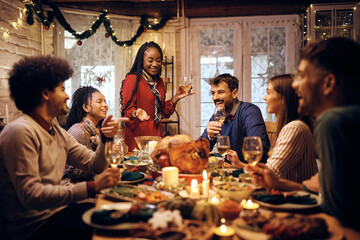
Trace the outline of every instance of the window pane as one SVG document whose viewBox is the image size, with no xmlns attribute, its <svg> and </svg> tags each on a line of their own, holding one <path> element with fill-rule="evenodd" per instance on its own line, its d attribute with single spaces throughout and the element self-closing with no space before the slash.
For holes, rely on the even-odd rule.
<svg viewBox="0 0 360 240">
<path fill-rule="evenodd" d="M 200 50 L 201 80 L 201 132 L 205 129 L 210 118 L 214 110 L 214 105 L 210 93 L 211 88 L 208 82 L 209 79 L 224 73 L 234 74 L 234 29 L 206 29 L 200 31 Z"/>
<path fill-rule="evenodd" d="M 208 79 L 201 79 L 201 101 L 203 102 L 207 102 L 211 103 L 213 102 L 212 100 L 211 93 L 210 95 L 211 88 L 208 82 Z"/>
<path fill-rule="evenodd" d="M 332 23 L 331 10 L 326 10 L 328 11 L 317 11 L 316 14 L 315 19 L 315 23 L 316 27 L 321 27 L 332 26 Z"/>
<path fill-rule="evenodd" d="M 205 126 L 206 127 L 208 122 L 210 118 L 214 112 L 215 107 L 213 103 L 201 103 L 201 126 Z"/>
<path fill-rule="evenodd" d="M 271 28 L 252 28 L 252 41 L 251 72 L 251 102 L 259 106 L 262 112 L 264 119 L 268 119 L 269 117 L 266 109 L 266 105 L 263 99 L 265 95 L 268 82 L 268 79 L 275 75 L 284 74 L 286 70 L 286 27 L 275 27 Z"/>
</svg>

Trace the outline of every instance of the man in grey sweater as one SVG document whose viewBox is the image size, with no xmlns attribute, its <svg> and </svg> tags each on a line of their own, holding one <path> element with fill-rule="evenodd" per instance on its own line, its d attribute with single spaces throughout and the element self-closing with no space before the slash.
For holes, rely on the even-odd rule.
<svg viewBox="0 0 360 240">
<path fill-rule="evenodd" d="M 80 144 L 57 123 L 56 117 L 66 113 L 67 109 L 66 102 L 70 97 L 65 93 L 64 81 L 71 77 L 73 70 L 64 59 L 48 56 L 37 56 L 33 57 L 25 57 L 15 64 L 10 72 L 9 83 L 11 96 L 19 110 L 24 111 L 20 117 L 7 125 L 0 134 L 0 216 L 6 235 L 0 239 L 91 239 L 91 228 L 82 223 L 81 217 L 82 213 L 93 206 L 93 204 L 76 204 L 77 201 L 92 197 L 102 189 L 112 187 L 118 182 L 120 177 L 119 170 L 107 167 L 104 152 L 104 143 L 111 140 L 118 131 L 120 121 L 126 121 L 126 119 L 112 119 L 111 115 L 104 120 L 101 130 L 101 142 L 95 153 Z M 66 162 L 72 165 L 99 175 L 95 181 L 81 182 L 74 184 L 60 185 Z"/>
</svg>

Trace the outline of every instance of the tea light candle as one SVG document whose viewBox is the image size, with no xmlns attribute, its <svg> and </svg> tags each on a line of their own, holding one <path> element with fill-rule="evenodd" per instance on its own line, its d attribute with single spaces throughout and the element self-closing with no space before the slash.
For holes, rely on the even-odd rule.
<svg viewBox="0 0 360 240">
<path fill-rule="evenodd" d="M 212 197 L 210 201 L 213 205 L 219 205 L 220 201 L 220 197 L 217 195 L 216 195 Z"/>
<path fill-rule="evenodd" d="M 235 234 L 235 230 L 232 227 L 228 226 L 225 225 L 225 219 L 223 219 L 225 218 L 221 219 L 222 224 L 221 226 L 216 228 L 214 231 L 214 232 L 217 236 L 224 237 L 229 237 Z"/>
<path fill-rule="evenodd" d="M 191 184 L 191 188 L 190 197 L 193 198 L 198 198 L 200 195 L 198 185 L 198 183 L 196 179 L 192 179 Z"/>
<path fill-rule="evenodd" d="M 203 170 L 203 175 L 202 188 L 203 196 L 204 198 L 208 198 L 209 196 L 209 192 L 210 180 L 208 178 L 207 171 L 205 170 Z"/>
<path fill-rule="evenodd" d="M 156 141 L 149 141 L 148 144 L 148 153 L 151 154 L 155 148 L 158 142 Z"/>
<path fill-rule="evenodd" d="M 162 173 L 163 181 L 166 189 L 167 188 L 177 187 L 177 186 L 179 182 L 178 173 L 179 175 L 179 170 L 177 167 L 171 166 L 170 167 L 166 167 L 162 168 Z"/>
<path fill-rule="evenodd" d="M 6 124 L 9 124 L 9 116 L 8 105 L 5 106 L 6 120 Z"/>
<path fill-rule="evenodd" d="M 247 200 L 246 202 L 245 198 L 243 201 L 242 199 L 241 205 L 243 208 L 251 210 L 254 210 L 259 208 L 259 204 L 257 203 L 253 203 L 252 200 Z"/>
</svg>

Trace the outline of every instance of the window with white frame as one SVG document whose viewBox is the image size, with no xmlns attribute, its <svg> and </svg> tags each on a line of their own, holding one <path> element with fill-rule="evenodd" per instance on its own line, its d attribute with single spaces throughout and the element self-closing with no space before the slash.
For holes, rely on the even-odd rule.
<svg viewBox="0 0 360 240">
<path fill-rule="evenodd" d="M 203 132 L 214 110 L 214 106 L 210 94 L 210 87 L 208 83 L 208 79 L 223 73 L 229 73 L 237 77 L 240 81 L 239 88 L 239 99 L 243 101 L 252 102 L 260 107 L 265 120 L 275 120 L 273 116 L 269 115 L 266 110 L 266 105 L 263 99 L 266 92 L 267 84 L 270 77 L 281 74 L 294 72 L 298 64 L 301 45 L 301 36 L 300 17 L 296 15 L 289 15 L 285 16 L 277 16 L 243 17 L 220 19 L 216 20 L 210 19 L 197 19 L 191 20 L 191 38 L 189 39 L 190 49 L 190 53 L 189 57 L 191 74 L 200 80 L 195 89 L 201 89 L 201 95 L 193 98 L 194 115 L 189 115 L 192 125 L 188 127 L 189 131 L 193 134 L 193 137 L 197 137 Z"/>
</svg>

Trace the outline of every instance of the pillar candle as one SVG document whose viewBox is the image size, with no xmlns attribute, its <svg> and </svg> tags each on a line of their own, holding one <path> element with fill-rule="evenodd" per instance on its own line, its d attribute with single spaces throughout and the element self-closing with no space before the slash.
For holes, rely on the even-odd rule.
<svg viewBox="0 0 360 240">
<path fill-rule="evenodd" d="M 162 175 L 164 184 L 166 188 L 168 188 L 177 187 L 179 180 L 178 176 L 179 170 L 177 167 L 171 166 L 170 167 L 166 167 L 162 168 Z"/>
<path fill-rule="evenodd" d="M 191 187 L 190 198 L 199 198 L 200 196 L 199 188 L 198 183 L 196 179 L 192 179 L 191 183 Z"/>
<path fill-rule="evenodd" d="M 202 188 L 203 196 L 204 198 L 208 198 L 209 196 L 209 191 L 210 179 L 209 181 L 208 176 L 206 170 L 203 170 L 203 175 Z"/>
</svg>

